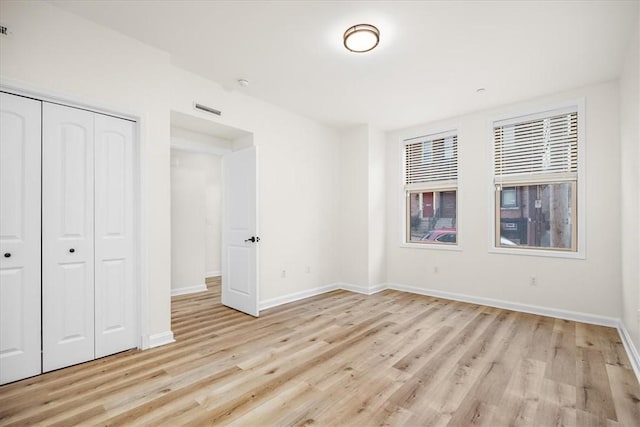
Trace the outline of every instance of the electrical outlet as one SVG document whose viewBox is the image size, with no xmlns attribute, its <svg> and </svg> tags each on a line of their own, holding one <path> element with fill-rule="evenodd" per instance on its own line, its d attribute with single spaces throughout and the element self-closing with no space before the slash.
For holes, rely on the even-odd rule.
<svg viewBox="0 0 640 427">
<path fill-rule="evenodd" d="M 434 266 L 433 269 L 433 273 L 438 273 L 438 266 Z"/>
<path fill-rule="evenodd" d="M 537 278 L 535 276 L 531 276 L 529 281 L 529 285 L 532 286 L 537 286 Z"/>
<path fill-rule="evenodd" d="M 306 272 L 307 274 L 311 273 L 311 267 L 309 266 L 306 267 Z"/>
<path fill-rule="evenodd" d="M 286 270 L 283 269 L 281 272 L 281 276 L 282 278 L 286 278 Z"/>
</svg>

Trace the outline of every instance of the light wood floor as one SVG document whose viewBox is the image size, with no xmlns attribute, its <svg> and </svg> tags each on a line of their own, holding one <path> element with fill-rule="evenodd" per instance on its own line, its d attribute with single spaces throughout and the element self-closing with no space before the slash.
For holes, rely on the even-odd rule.
<svg viewBox="0 0 640 427">
<path fill-rule="evenodd" d="M 613 329 L 387 290 L 372 296 L 337 291 L 265 311 L 258 320 L 220 305 L 220 283 L 213 281 L 205 293 L 172 298 L 172 326 L 177 342 L 157 349 L 127 352 L 0 387 L 0 425 L 54 424 L 59 425 L 143 425 L 224 424 L 253 426 L 282 425 L 398 425 L 421 426 L 431 425 L 640 426 L 640 389 L 618 336 Z"/>
</svg>

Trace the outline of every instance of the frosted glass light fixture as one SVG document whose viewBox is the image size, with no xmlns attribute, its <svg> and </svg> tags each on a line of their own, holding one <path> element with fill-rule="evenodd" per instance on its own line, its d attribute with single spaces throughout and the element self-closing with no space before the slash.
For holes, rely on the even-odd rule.
<svg viewBox="0 0 640 427">
<path fill-rule="evenodd" d="M 345 32 L 343 38 L 345 48 L 352 52 L 361 53 L 370 51 L 378 45 L 379 41 L 379 31 L 375 26 L 368 24 L 360 24 L 348 28 Z"/>
</svg>

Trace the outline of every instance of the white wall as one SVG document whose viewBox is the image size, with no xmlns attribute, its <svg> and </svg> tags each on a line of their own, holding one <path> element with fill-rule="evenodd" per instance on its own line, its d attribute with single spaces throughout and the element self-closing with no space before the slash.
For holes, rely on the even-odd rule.
<svg viewBox="0 0 640 427">
<path fill-rule="evenodd" d="M 369 281 L 368 249 L 369 243 L 369 196 L 368 153 L 369 131 L 368 126 L 364 125 L 344 130 L 341 136 L 340 159 L 340 171 L 341 181 L 339 197 L 340 227 L 340 238 L 338 251 L 340 252 L 340 280 L 348 284 L 368 287 Z"/>
<path fill-rule="evenodd" d="M 0 38 L 0 83 L 12 83 L 68 98 L 81 99 L 87 104 L 137 116 L 141 119 L 141 145 L 143 161 L 142 222 L 143 230 L 143 300 L 147 302 L 143 318 L 143 330 L 145 345 L 157 337 L 165 337 L 170 329 L 170 114 L 172 110 L 209 119 L 209 115 L 194 111 L 192 105 L 194 99 L 223 110 L 222 117 L 214 119 L 220 123 L 253 132 L 258 151 L 260 251 L 260 299 L 264 300 L 337 281 L 336 229 L 337 219 L 337 159 L 338 133 L 313 121 L 236 92 L 226 91 L 217 84 L 173 66 L 167 54 L 43 2 L 1 2 L 2 22 L 12 30 L 12 36 Z M 288 270 L 287 279 L 279 277 L 282 267 Z"/>
<path fill-rule="evenodd" d="M 611 82 L 489 111 L 484 111 L 391 133 L 387 146 L 387 203 L 387 280 L 392 283 L 518 303 L 618 318 L 621 310 L 620 238 L 619 211 L 620 193 L 619 178 L 620 160 L 618 112 L 619 98 L 617 82 Z M 586 254 L 585 260 L 488 253 L 489 232 L 493 210 L 490 194 L 490 123 L 495 116 L 575 99 L 579 97 L 586 97 L 586 183 L 586 223 Z M 401 231 L 402 195 L 399 140 L 404 137 L 423 135 L 437 130 L 457 128 L 459 137 L 459 160 L 458 219 L 460 251 L 405 248 L 400 246 L 402 239 Z M 537 276 L 537 286 L 529 286 L 529 276 Z"/>
<path fill-rule="evenodd" d="M 221 162 L 221 157 L 212 155 L 203 155 L 205 164 L 204 168 L 205 178 L 204 196 L 205 200 L 205 276 L 208 277 L 220 276 L 221 272 L 222 228 L 221 219 L 222 215 Z"/>
<path fill-rule="evenodd" d="M 205 287 L 205 277 L 221 275 L 221 158 L 215 155 L 172 149 L 171 154 L 171 284 L 172 292 L 180 291 L 185 292 L 190 288 Z"/>
<path fill-rule="evenodd" d="M 369 286 L 384 284 L 386 280 L 386 238 L 387 234 L 386 227 L 386 134 L 370 126 L 369 130 L 368 175 L 368 198 L 369 224 L 368 231 L 369 245 L 368 249 L 369 277 Z"/>
<path fill-rule="evenodd" d="M 367 125 L 361 125 L 342 131 L 340 154 L 340 231 L 341 239 L 339 244 L 340 258 L 340 281 L 350 285 L 367 288 L 383 284 L 386 278 L 385 216 L 386 204 L 385 166 L 386 142 L 384 133 Z"/>
<path fill-rule="evenodd" d="M 205 155 L 175 150 L 171 150 L 171 288 L 173 292 L 179 289 L 205 287 L 206 231 L 205 188 Z"/>
<path fill-rule="evenodd" d="M 620 81 L 621 150 L 621 173 L 622 207 L 621 211 L 622 231 L 621 235 L 622 247 L 622 319 L 637 349 L 640 349 L 640 225 L 640 210 L 639 206 L 640 192 L 640 174 L 638 170 L 640 163 L 640 63 L 640 35 L 637 27 L 636 32 L 631 40 Z M 640 15 L 637 25 L 640 26 Z"/>
<path fill-rule="evenodd" d="M 191 166 L 202 173 L 204 179 L 201 187 L 199 182 L 193 182 L 191 191 L 197 191 L 204 202 L 204 228 L 201 232 L 204 236 L 205 241 L 204 254 L 204 271 L 205 277 L 220 276 L 221 270 L 222 229 L 221 220 L 222 213 L 221 206 L 222 201 L 221 190 L 222 171 L 221 156 L 232 151 L 232 142 L 226 139 L 178 127 L 171 126 L 171 138 L 172 156 L 177 153 L 190 159 Z M 182 269 L 180 261 L 175 258 L 176 248 L 172 247 L 172 277 L 176 278 L 175 268 Z M 172 192 L 172 212 L 176 209 Z M 172 160 L 172 187 L 174 184 L 173 179 L 174 163 Z M 172 289 L 176 287 L 176 282 L 172 280 Z M 172 228 L 175 223 L 172 215 Z M 171 244 L 174 246 L 175 239 Z M 191 156 L 186 155 L 191 152 Z"/>
</svg>

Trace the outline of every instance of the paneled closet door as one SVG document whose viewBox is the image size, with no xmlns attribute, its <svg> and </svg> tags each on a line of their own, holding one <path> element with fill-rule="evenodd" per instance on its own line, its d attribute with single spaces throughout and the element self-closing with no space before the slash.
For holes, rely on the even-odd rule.
<svg viewBox="0 0 640 427">
<path fill-rule="evenodd" d="M 134 209 L 133 149 L 134 123 L 129 121 L 99 114 L 95 114 L 95 312 L 95 358 L 136 347 L 136 294 L 134 280 L 135 275 L 134 254 Z"/>
<path fill-rule="evenodd" d="M 42 304 L 43 370 L 48 371 L 94 359 L 94 143 L 94 114 L 87 111 L 43 102 L 42 171 L 43 175 L 42 218 L 43 279 L 42 284 L 43 300 Z"/>
<path fill-rule="evenodd" d="M 41 166 L 41 102 L 0 92 L 0 384 L 6 383 L 39 374 L 41 370 L 40 308 L 41 292 L 40 222 Z"/>
</svg>

